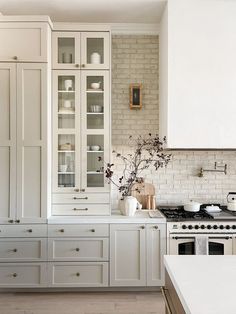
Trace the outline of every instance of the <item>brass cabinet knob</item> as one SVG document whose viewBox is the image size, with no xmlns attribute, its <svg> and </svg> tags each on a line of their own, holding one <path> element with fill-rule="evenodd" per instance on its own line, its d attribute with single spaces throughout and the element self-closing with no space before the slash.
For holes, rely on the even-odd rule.
<svg viewBox="0 0 236 314">
<path fill-rule="evenodd" d="M 84 68 L 85 68 L 85 64 L 82 64 L 81 67 Z"/>
<path fill-rule="evenodd" d="M 75 64 L 75 67 L 79 68 L 81 66 L 79 64 Z"/>
<path fill-rule="evenodd" d="M 81 192 L 85 192 L 85 189 L 81 189 Z"/>
<path fill-rule="evenodd" d="M 16 252 L 18 251 L 18 250 L 16 248 L 11 251 Z"/>
<path fill-rule="evenodd" d="M 17 56 L 13 56 L 14 61 L 15 60 L 18 60 L 18 57 Z"/>
<path fill-rule="evenodd" d="M 78 252 L 81 250 L 78 248 L 75 249 L 77 253 Z"/>
<path fill-rule="evenodd" d="M 18 219 L 14 221 L 17 223 L 20 223 L 20 220 Z"/>
<path fill-rule="evenodd" d="M 141 229 L 145 229 L 145 226 L 141 226 Z"/>
<path fill-rule="evenodd" d="M 91 232 L 95 232 L 95 229 L 91 229 Z"/>
<path fill-rule="evenodd" d="M 79 277 L 80 275 L 79 271 L 78 273 L 77 271 L 76 276 Z"/>
<path fill-rule="evenodd" d="M 64 229 L 62 229 L 58 230 L 62 233 L 64 233 Z"/>
<path fill-rule="evenodd" d="M 76 188 L 73 190 L 76 192 L 80 192 L 80 189 Z"/>
<path fill-rule="evenodd" d="M 7 221 L 10 223 L 13 223 L 15 221 L 11 219 Z"/>
<path fill-rule="evenodd" d="M 34 231 L 31 229 L 26 230 L 30 233 L 32 233 Z"/>
<path fill-rule="evenodd" d="M 154 226 L 154 229 L 158 229 L 158 226 Z"/>
<path fill-rule="evenodd" d="M 14 278 L 18 276 L 17 273 L 13 273 L 12 275 Z"/>
</svg>

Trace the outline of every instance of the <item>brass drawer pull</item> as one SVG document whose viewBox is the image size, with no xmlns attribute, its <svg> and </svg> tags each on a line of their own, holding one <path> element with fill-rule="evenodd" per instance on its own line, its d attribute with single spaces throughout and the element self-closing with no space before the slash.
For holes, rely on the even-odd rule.
<svg viewBox="0 0 236 314">
<path fill-rule="evenodd" d="M 81 250 L 78 248 L 75 249 L 77 253 L 78 252 Z"/>
<path fill-rule="evenodd" d="M 17 273 L 13 273 L 12 275 L 14 278 L 18 276 Z"/>
<path fill-rule="evenodd" d="M 73 208 L 74 211 L 78 211 L 76 210 L 81 211 L 87 211 L 89 209 L 87 208 Z"/>
<path fill-rule="evenodd" d="M 74 200 L 88 200 L 88 197 L 73 197 Z"/>
<path fill-rule="evenodd" d="M 60 229 L 59 232 L 64 233 L 64 229 Z"/>
<path fill-rule="evenodd" d="M 79 277 L 80 275 L 79 271 L 78 273 L 77 271 L 76 276 Z"/>
</svg>

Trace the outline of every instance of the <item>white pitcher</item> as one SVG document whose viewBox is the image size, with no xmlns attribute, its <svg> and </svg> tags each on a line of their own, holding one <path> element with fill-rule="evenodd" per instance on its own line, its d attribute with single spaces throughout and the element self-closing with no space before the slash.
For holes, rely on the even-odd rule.
<svg viewBox="0 0 236 314">
<path fill-rule="evenodd" d="M 125 199 L 125 215 L 128 216 L 134 216 L 136 211 L 138 202 L 136 198 L 132 196 L 127 196 Z"/>
</svg>

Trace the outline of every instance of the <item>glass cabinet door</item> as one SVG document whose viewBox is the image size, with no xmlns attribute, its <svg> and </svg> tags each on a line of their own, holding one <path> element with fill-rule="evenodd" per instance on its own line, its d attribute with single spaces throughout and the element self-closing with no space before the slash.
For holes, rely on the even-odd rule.
<svg viewBox="0 0 236 314">
<path fill-rule="evenodd" d="M 110 37 L 108 32 L 85 32 L 81 33 L 81 67 L 87 69 L 109 69 L 110 65 L 110 56 L 109 41 Z"/>
<path fill-rule="evenodd" d="M 82 188 L 86 190 L 90 189 L 95 191 L 104 190 L 109 190 L 107 183 L 104 177 L 104 162 L 109 162 L 109 146 L 110 142 L 109 125 L 109 72 L 105 71 L 83 71 L 81 75 L 82 87 L 81 91 L 82 99 L 82 179 Z"/>
<path fill-rule="evenodd" d="M 60 71 L 54 71 L 53 81 L 54 95 L 54 119 L 53 123 L 54 127 L 54 154 L 53 158 L 54 162 L 54 191 L 74 191 L 74 189 L 80 185 L 79 170 L 80 166 L 80 138 L 80 97 L 79 99 L 80 91 L 80 82 L 79 73 L 76 71 L 69 71 L 64 70 Z"/>
<path fill-rule="evenodd" d="M 56 69 L 72 69 L 79 68 L 80 66 L 80 34 L 79 32 L 75 33 L 68 32 L 53 32 L 53 68 Z"/>
</svg>

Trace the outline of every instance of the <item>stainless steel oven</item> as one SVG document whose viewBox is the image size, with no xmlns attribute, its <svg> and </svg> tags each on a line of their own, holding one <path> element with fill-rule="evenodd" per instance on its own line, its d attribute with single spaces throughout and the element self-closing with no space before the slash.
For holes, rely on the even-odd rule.
<svg viewBox="0 0 236 314">
<path fill-rule="evenodd" d="M 196 251 L 196 244 L 197 234 L 170 234 L 169 241 L 169 254 L 174 255 L 193 255 L 197 254 Z M 201 254 L 217 255 L 233 255 L 233 242 L 232 237 L 228 234 L 201 234 L 201 236 L 206 237 L 207 250 Z"/>
</svg>

